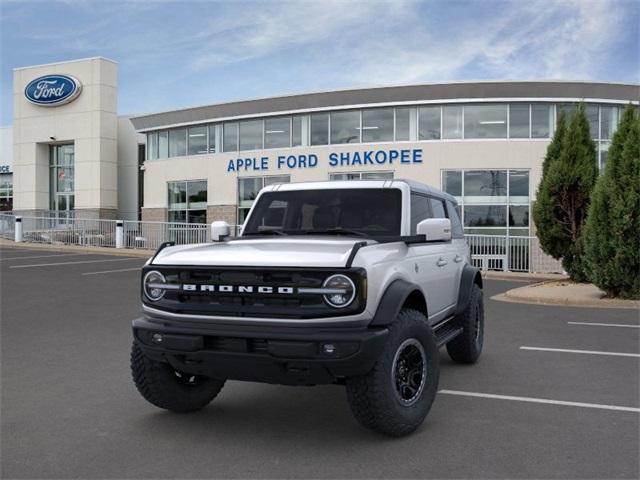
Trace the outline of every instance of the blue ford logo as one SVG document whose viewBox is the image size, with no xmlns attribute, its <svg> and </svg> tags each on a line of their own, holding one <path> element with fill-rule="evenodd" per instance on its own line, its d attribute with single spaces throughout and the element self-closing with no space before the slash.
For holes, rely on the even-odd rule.
<svg viewBox="0 0 640 480">
<path fill-rule="evenodd" d="M 45 106 L 55 106 L 71 102 L 80 94 L 82 86 L 80 82 L 72 76 L 64 75 L 47 75 L 32 80 L 25 88 L 25 96 L 30 103 Z"/>
</svg>

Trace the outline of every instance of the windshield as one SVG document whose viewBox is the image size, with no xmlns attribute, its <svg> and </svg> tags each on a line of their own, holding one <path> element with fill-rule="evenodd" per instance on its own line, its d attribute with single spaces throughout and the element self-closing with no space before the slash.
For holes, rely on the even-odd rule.
<svg viewBox="0 0 640 480">
<path fill-rule="evenodd" d="M 379 237 L 400 235 L 401 215 L 401 191 L 397 189 L 328 189 L 268 192 L 262 195 L 252 210 L 242 235 L 282 235 L 329 234 Z"/>
</svg>

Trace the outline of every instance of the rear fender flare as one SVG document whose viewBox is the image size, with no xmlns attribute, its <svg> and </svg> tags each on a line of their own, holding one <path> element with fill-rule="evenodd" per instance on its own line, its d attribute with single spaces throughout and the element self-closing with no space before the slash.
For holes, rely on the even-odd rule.
<svg viewBox="0 0 640 480">
<path fill-rule="evenodd" d="M 466 309 L 468 305 L 473 285 L 476 284 L 482 289 L 483 285 L 482 277 L 478 268 L 472 266 L 468 264 L 464 266 L 461 276 L 456 311 L 456 316 L 460 316 Z"/>
</svg>

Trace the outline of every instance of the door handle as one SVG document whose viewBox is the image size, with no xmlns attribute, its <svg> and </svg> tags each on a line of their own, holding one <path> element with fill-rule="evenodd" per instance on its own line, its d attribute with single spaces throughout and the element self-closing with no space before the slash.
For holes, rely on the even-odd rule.
<svg viewBox="0 0 640 480">
<path fill-rule="evenodd" d="M 442 257 L 440 257 L 436 263 L 437 266 L 439 267 L 443 267 L 449 263 Z"/>
<path fill-rule="evenodd" d="M 463 261 L 463 257 L 459 256 L 461 255 L 456 255 L 454 259 L 455 262 L 458 263 L 462 262 Z"/>
</svg>

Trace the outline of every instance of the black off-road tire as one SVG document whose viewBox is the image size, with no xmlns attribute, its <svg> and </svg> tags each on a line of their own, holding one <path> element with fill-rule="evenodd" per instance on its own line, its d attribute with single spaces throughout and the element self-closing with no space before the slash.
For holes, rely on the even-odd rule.
<svg viewBox="0 0 640 480">
<path fill-rule="evenodd" d="M 131 369 L 134 382 L 138 390 L 147 401 L 160 408 L 180 413 L 186 413 L 200 410 L 210 403 L 217 395 L 224 385 L 225 381 L 199 376 L 194 376 L 177 372 L 167 363 L 156 361 L 146 357 L 134 341 L 131 354 Z"/>
<path fill-rule="evenodd" d="M 356 419 L 365 427 L 374 431 L 393 436 L 402 436 L 413 432 L 422 424 L 434 401 L 438 386 L 439 376 L 438 350 L 434 334 L 426 318 L 421 312 L 410 309 L 403 309 L 391 326 L 384 350 L 370 372 L 361 376 L 346 378 L 346 388 L 350 407 Z M 403 357 L 403 353 L 409 349 L 419 353 L 420 345 L 426 363 L 424 381 L 409 402 L 401 400 L 402 393 L 398 392 L 398 359 Z M 409 371 L 418 372 L 418 368 Z"/>
<path fill-rule="evenodd" d="M 480 287 L 474 283 L 470 296 L 469 303 L 460 318 L 460 324 L 463 328 L 463 332 L 457 337 L 447 344 L 447 349 L 448 353 L 453 360 L 459 363 L 471 364 L 477 361 L 482 351 L 483 346 L 484 328 L 484 314 L 483 293 Z"/>
</svg>

